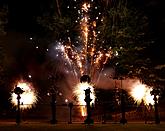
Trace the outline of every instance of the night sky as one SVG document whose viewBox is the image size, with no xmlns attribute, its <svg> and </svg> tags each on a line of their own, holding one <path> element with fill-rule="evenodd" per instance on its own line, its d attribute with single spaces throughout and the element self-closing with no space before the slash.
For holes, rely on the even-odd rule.
<svg viewBox="0 0 165 131">
<path fill-rule="evenodd" d="M 38 15 L 39 15 L 40 11 L 40 4 L 38 0 L 33 1 L 31 0 L 24 0 L 26 1 L 17 0 L 13 1 L 11 0 L 9 3 L 9 29 L 15 30 L 18 31 L 35 31 L 36 25 L 35 17 Z"/>
<path fill-rule="evenodd" d="M 53 6 L 55 6 L 55 4 L 53 5 L 51 4 L 53 0 L 46 0 L 48 1 L 40 0 L 34 0 L 36 1 L 30 0 L 23 0 L 25 1 L 19 0 L 7 0 L 1 0 L 1 3 L 7 3 L 9 4 L 9 22 L 12 28 L 13 27 L 15 29 L 19 29 L 17 28 L 24 30 L 29 28 L 30 26 L 32 30 L 36 22 L 35 19 L 35 17 L 40 15 L 48 11 L 53 11 Z M 154 30 L 159 32 L 162 29 L 158 26 L 162 26 L 159 24 L 164 18 L 164 1 L 162 0 L 133 0 L 133 5 L 141 10 L 144 10 L 146 14 L 150 17 L 151 25 L 153 29 Z M 51 7 L 50 5 L 52 5 L 52 8 Z"/>
</svg>

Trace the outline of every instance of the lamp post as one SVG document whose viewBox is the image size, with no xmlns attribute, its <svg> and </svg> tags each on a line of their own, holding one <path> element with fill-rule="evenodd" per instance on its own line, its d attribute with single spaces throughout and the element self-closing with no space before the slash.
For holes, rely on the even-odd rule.
<svg viewBox="0 0 165 131">
<path fill-rule="evenodd" d="M 83 121 L 87 124 L 92 124 L 93 123 L 93 119 L 91 119 L 91 110 L 90 103 L 92 100 L 90 97 L 90 92 L 91 94 L 90 88 L 89 88 L 85 90 L 85 99 L 84 99 L 86 103 L 87 111 L 87 117 L 85 121 Z"/>
<path fill-rule="evenodd" d="M 122 82 L 123 78 L 121 78 L 121 106 L 122 118 L 121 117 L 120 123 L 123 124 L 127 123 L 127 121 L 125 117 L 125 97 L 124 90 L 122 88 Z"/>
<path fill-rule="evenodd" d="M 56 92 L 54 88 L 51 88 L 50 93 L 51 91 L 51 107 L 52 115 L 51 124 L 56 124 L 57 123 L 56 116 Z"/>
<path fill-rule="evenodd" d="M 52 117 L 50 122 L 52 123 L 50 124 L 56 124 L 57 123 L 56 116 L 56 101 L 57 91 L 55 85 L 54 87 L 54 83 L 57 78 L 57 76 L 55 76 L 52 74 L 51 73 L 48 77 L 49 81 L 51 85 L 50 84 L 50 88 L 49 92 L 51 97 L 51 103 L 50 101 L 51 109 Z"/>
<path fill-rule="evenodd" d="M 91 94 L 90 88 L 86 88 L 88 89 L 84 90 L 85 92 L 85 97 L 84 101 L 86 102 L 87 114 L 86 120 L 83 122 L 86 124 L 92 124 L 94 122 L 92 118 L 91 120 L 91 108 L 90 103 L 92 100 L 90 97 L 90 92 Z M 83 75 L 80 79 L 81 84 L 83 82 L 91 83 L 90 82 L 91 80 L 89 76 L 87 75 Z"/>
<path fill-rule="evenodd" d="M 154 88 L 150 93 L 152 94 L 150 95 L 154 95 L 154 100 L 153 98 L 154 102 L 155 114 L 155 124 L 160 124 L 160 120 L 158 110 L 158 100 L 157 96 L 160 95 L 160 90 L 158 88 Z"/>
<path fill-rule="evenodd" d="M 69 106 L 70 118 L 68 124 L 72 124 L 72 113 L 73 103 L 71 102 L 67 105 Z"/>
<path fill-rule="evenodd" d="M 16 86 L 14 90 L 14 92 L 17 96 L 17 109 L 16 122 L 18 124 L 20 124 L 20 102 L 21 96 L 20 95 L 24 92 L 21 88 Z"/>
<path fill-rule="evenodd" d="M 106 106 L 105 108 L 106 104 L 107 103 L 103 103 L 103 114 L 102 119 L 103 117 L 102 122 L 102 124 L 106 124 Z"/>
</svg>

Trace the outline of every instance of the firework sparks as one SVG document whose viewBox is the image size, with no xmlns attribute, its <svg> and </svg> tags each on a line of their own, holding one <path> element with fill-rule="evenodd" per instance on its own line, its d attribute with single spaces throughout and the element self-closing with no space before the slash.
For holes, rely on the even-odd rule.
<svg viewBox="0 0 165 131">
<path fill-rule="evenodd" d="M 131 93 L 130 91 L 131 97 L 132 95 L 136 102 L 137 101 L 139 103 L 141 103 L 143 100 L 146 105 L 152 104 L 151 105 L 155 104 L 154 103 L 154 99 L 153 101 L 154 96 L 149 93 L 152 91 L 152 88 L 147 87 L 146 85 L 142 84 L 138 81 L 139 82 L 136 82 L 133 86 Z"/>
<path fill-rule="evenodd" d="M 89 8 L 90 8 L 90 4 L 84 3 L 82 6 L 82 10 L 86 11 L 87 13 Z"/>
<path fill-rule="evenodd" d="M 90 88 L 91 92 L 91 99 L 92 99 L 91 103 L 94 103 L 95 101 L 95 95 L 93 86 L 86 82 L 81 83 L 77 84 L 74 90 L 74 94 L 76 95 L 78 103 L 79 104 L 81 105 L 81 112 L 82 116 L 86 116 L 86 106 L 85 108 L 86 102 L 84 101 L 85 97 L 85 90 L 89 88 Z"/>
<path fill-rule="evenodd" d="M 32 86 L 32 84 L 22 81 L 18 81 L 16 85 L 21 88 L 24 92 L 19 96 L 21 96 L 20 103 L 21 103 L 20 108 L 23 109 L 32 108 L 33 104 L 34 106 L 37 101 L 37 96 L 36 92 Z M 11 101 L 15 107 L 17 104 L 17 95 L 13 92 L 12 91 L 11 97 Z"/>
<path fill-rule="evenodd" d="M 105 48 L 101 46 L 101 47 L 97 45 L 98 36 L 101 32 L 97 30 L 97 23 L 99 20 L 101 13 L 99 13 L 99 15 L 94 17 L 92 16 L 94 19 L 90 18 L 92 8 L 95 9 L 97 8 L 94 6 L 89 2 L 87 3 L 83 3 L 81 7 L 82 8 L 77 10 L 78 14 L 79 15 L 76 21 L 76 24 L 79 20 L 80 32 L 80 34 L 76 40 L 76 44 L 73 43 L 75 42 L 71 40 L 69 36 L 68 37 L 68 41 L 66 42 L 59 42 L 54 49 L 59 53 L 55 55 L 58 57 L 66 63 L 67 62 L 66 66 L 67 70 L 73 70 L 74 76 L 76 76 L 77 82 L 79 81 L 79 78 L 85 74 L 89 75 L 91 77 L 92 81 L 91 83 L 97 83 L 99 80 L 99 73 L 103 70 L 104 66 L 108 61 L 111 57 L 115 56 L 113 52 L 111 47 L 107 47 Z M 78 83 L 74 91 L 74 93 L 77 97 L 78 99 L 78 103 L 81 105 L 86 105 L 85 100 L 84 102 L 85 96 L 85 92 L 83 91 L 89 87 L 90 89 L 91 87 L 91 98 L 93 99 L 92 103 L 94 103 L 94 91 L 92 86 L 87 83 Z M 86 116 L 86 109 L 82 109 L 82 116 Z"/>
<path fill-rule="evenodd" d="M 91 20 L 89 16 L 90 16 L 89 9 L 93 8 L 91 7 L 93 6 L 89 3 L 83 3 L 82 6 L 81 10 L 78 10 L 80 17 L 79 15 L 80 21 L 80 28 L 81 34 L 82 35 L 78 36 L 79 40 L 76 40 L 76 47 L 69 37 L 69 42 L 59 42 L 54 49 L 61 52 L 61 55 L 57 54 L 56 53 L 57 58 L 59 56 L 64 58 L 64 61 L 67 61 L 74 71 L 75 72 L 75 76 L 82 76 L 83 74 L 87 74 L 91 76 L 92 80 L 95 80 L 92 78 L 96 78 L 97 80 L 97 72 L 100 72 L 104 67 L 104 66 L 111 57 L 113 57 L 113 53 L 114 54 L 111 48 L 112 47 L 110 47 L 106 49 L 102 47 L 97 48 L 96 36 L 97 38 L 97 33 L 100 33 L 100 31 L 96 31 L 97 20 Z"/>
</svg>

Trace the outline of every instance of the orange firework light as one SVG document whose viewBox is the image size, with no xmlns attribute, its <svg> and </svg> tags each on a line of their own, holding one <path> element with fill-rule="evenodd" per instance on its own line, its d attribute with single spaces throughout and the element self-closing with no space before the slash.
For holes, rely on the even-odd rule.
<svg viewBox="0 0 165 131">
<path fill-rule="evenodd" d="M 152 91 L 152 88 L 149 88 L 147 85 L 140 83 L 138 80 L 135 84 L 134 82 L 132 89 L 130 93 L 132 97 L 133 95 L 134 100 L 139 104 L 143 101 L 146 105 L 150 105 L 149 104 L 153 105 L 154 103 L 154 99 L 153 101 L 154 96 L 149 93 Z"/>
<path fill-rule="evenodd" d="M 81 50 L 74 46 L 74 45 L 71 41 L 70 37 L 68 37 L 69 41 L 68 44 L 66 41 L 64 46 L 60 41 L 59 43 L 55 49 L 60 51 L 63 57 L 67 60 L 69 64 L 75 67 L 79 70 L 81 76 L 84 74 L 88 74 L 93 78 L 96 74 L 97 76 L 96 71 L 101 71 L 104 66 L 107 62 L 113 55 L 114 54 L 111 48 L 112 47 L 106 48 L 100 47 L 97 49 L 96 39 L 98 34 L 95 30 L 96 28 L 97 23 L 96 20 L 92 21 L 91 20 L 89 16 L 88 12 L 91 7 L 92 6 L 88 3 L 84 3 L 82 6 L 81 11 L 82 9 L 81 17 L 82 17 L 80 21 L 81 36 L 78 36 L 84 40 L 81 42 L 79 42 L 83 45 L 80 46 Z M 80 44 L 79 43 L 77 40 L 78 44 Z M 90 29 L 92 28 L 93 30 Z"/>
<path fill-rule="evenodd" d="M 64 58 L 65 62 L 69 63 L 69 64 L 73 71 L 74 75 L 77 79 L 79 76 L 83 76 L 85 74 L 89 75 L 92 79 L 92 83 L 97 83 L 99 80 L 99 73 L 103 70 L 104 66 L 110 58 L 114 56 L 114 52 L 113 52 L 111 47 L 103 47 L 97 46 L 97 38 L 100 31 L 96 31 L 97 21 L 99 19 L 98 15 L 95 20 L 90 19 L 89 14 L 90 9 L 91 11 L 92 5 L 89 3 L 83 3 L 82 6 L 81 10 L 78 10 L 79 14 L 81 19 L 77 19 L 76 22 L 77 24 L 78 20 L 80 25 L 81 35 L 77 37 L 80 39 L 76 41 L 76 47 L 72 42 L 70 37 L 68 37 L 68 42 L 65 42 L 65 46 L 60 42 L 56 45 L 55 50 L 59 53 L 60 51 L 61 56 Z M 84 102 L 85 96 L 85 92 L 83 91 L 89 87 L 91 88 L 91 98 L 93 99 L 92 103 L 94 103 L 94 99 L 95 99 L 93 86 L 92 86 L 87 83 L 78 83 L 74 90 L 74 94 L 76 95 L 78 99 L 78 103 L 81 105 L 86 105 L 85 100 Z M 81 110 L 82 112 L 82 116 L 86 116 L 86 108 L 82 108 Z M 58 57 L 58 54 L 55 55 Z M 115 53 L 117 54 L 117 50 Z"/>
<path fill-rule="evenodd" d="M 21 96 L 20 103 L 20 108 L 23 109 L 29 109 L 33 107 L 37 101 L 37 94 L 31 83 L 26 82 L 22 80 L 20 82 L 19 80 L 16 84 L 16 86 L 21 88 L 24 92 L 19 96 Z M 13 92 L 12 91 L 11 97 L 11 101 L 14 106 L 18 105 L 17 104 L 17 95 Z M 13 89 L 14 91 L 15 86 Z"/>
<path fill-rule="evenodd" d="M 87 115 L 86 112 L 86 106 L 85 108 L 86 102 L 84 101 L 85 97 L 85 90 L 89 88 L 90 88 L 91 92 L 91 100 L 92 98 L 91 104 L 95 102 L 95 95 L 93 86 L 86 82 L 82 82 L 84 83 L 79 83 L 75 86 L 74 90 L 74 94 L 76 95 L 78 102 L 79 105 L 80 103 L 81 107 L 81 114 L 82 116 L 86 116 Z"/>
</svg>

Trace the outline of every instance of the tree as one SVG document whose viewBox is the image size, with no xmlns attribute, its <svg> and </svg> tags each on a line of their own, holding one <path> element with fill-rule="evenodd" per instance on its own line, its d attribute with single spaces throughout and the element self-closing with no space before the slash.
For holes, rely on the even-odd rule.
<svg viewBox="0 0 165 131">
<path fill-rule="evenodd" d="M 148 17 L 144 14 L 145 13 L 137 10 L 137 9 L 130 6 L 123 0 L 121 0 L 117 3 L 115 3 L 113 7 L 109 8 L 105 14 L 103 22 L 98 28 L 101 32 L 99 37 L 100 39 L 101 46 L 105 48 L 111 47 L 112 48 L 114 53 L 114 57 L 110 60 L 109 64 L 115 68 L 118 78 L 119 76 L 130 77 L 136 77 L 140 79 L 143 79 L 144 73 L 150 74 L 151 72 L 151 68 L 153 68 L 150 57 L 147 52 L 149 47 L 154 44 L 154 38 L 150 38 L 152 37 L 152 33 L 150 31 L 149 26 L 149 22 Z M 149 79 L 149 77 L 146 78 Z"/>
<path fill-rule="evenodd" d="M 4 80 L 3 82 L 5 76 L 4 71 L 5 73 L 5 49 L 4 48 L 2 39 L 5 34 L 6 34 L 6 30 L 4 29 L 6 29 L 7 21 L 7 8 L 3 7 L 4 8 L 0 8 L 0 39 L 1 37 L 0 42 L 0 85 L 4 84 Z"/>
<path fill-rule="evenodd" d="M 70 27 L 70 23 L 71 24 L 69 19 L 65 17 L 61 18 L 63 17 L 58 17 L 54 15 L 55 16 L 47 16 L 39 17 L 38 20 L 39 24 L 40 24 L 44 27 L 43 29 L 50 35 L 48 36 L 52 36 L 55 39 L 59 39 L 64 36 L 66 35 L 68 29 L 66 28 Z"/>
<path fill-rule="evenodd" d="M 60 5 L 59 4 L 59 0 L 56 0 L 56 3 L 58 11 L 59 16 L 61 16 Z"/>
<path fill-rule="evenodd" d="M 0 35 L 5 35 L 6 33 L 6 26 L 8 21 L 7 18 L 7 14 L 8 12 L 7 7 L 3 7 L 1 8 L 0 6 Z"/>
<path fill-rule="evenodd" d="M 42 29 L 46 32 L 47 36 L 57 40 L 61 38 L 64 38 L 68 32 L 69 29 L 72 25 L 70 16 L 68 16 L 64 15 L 67 14 L 68 12 L 66 13 L 66 10 L 63 9 L 63 5 L 65 5 L 63 1 L 54 0 L 52 3 L 49 3 L 49 6 L 46 11 L 42 12 L 42 16 L 41 14 L 37 19 L 37 22 L 43 27 Z M 52 10 L 48 9 L 50 8 L 53 8 Z M 53 4 L 53 7 L 52 6 Z M 65 11 L 65 14 L 64 13 Z"/>
<path fill-rule="evenodd" d="M 5 87 L 8 87 L 9 83 L 8 84 L 9 79 L 8 76 L 9 72 L 8 69 L 8 65 L 7 65 L 9 62 L 6 49 L 5 46 L 6 46 L 4 41 L 5 41 L 4 39 L 6 38 L 7 30 L 6 28 L 8 23 L 8 19 L 7 14 L 8 16 L 8 10 L 6 6 L 1 6 L 0 4 L 0 104 L 2 108 L 0 109 L 1 111 L 5 108 L 8 107 L 8 102 L 9 92 L 7 88 Z"/>
</svg>

